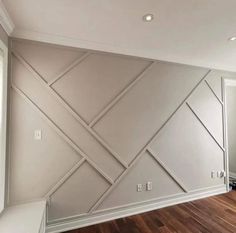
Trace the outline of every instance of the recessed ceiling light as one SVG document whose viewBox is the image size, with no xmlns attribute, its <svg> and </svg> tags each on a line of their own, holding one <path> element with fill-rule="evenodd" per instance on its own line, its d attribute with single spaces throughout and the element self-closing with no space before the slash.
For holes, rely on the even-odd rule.
<svg viewBox="0 0 236 233">
<path fill-rule="evenodd" d="M 147 14 L 143 16 L 143 21 L 146 22 L 150 22 L 154 19 L 154 15 L 152 14 Z"/>
<path fill-rule="evenodd" d="M 228 39 L 231 41 L 235 41 L 236 40 L 236 36 L 234 36 Z"/>
</svg>

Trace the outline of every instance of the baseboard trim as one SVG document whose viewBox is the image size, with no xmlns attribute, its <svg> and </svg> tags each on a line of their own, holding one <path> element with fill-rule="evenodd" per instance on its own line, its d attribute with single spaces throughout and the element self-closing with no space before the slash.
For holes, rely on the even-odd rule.
<svg viewBox="0 0 236 233">
<path fill-rule="evenodd" d="M 229 172 L 230 179 L 231 178 L 236 179 L 236 173 L 232 172 Z"/>
<path fill-rule="evenodd" d="M 225 185 L 223 186 L 203 189 L 200 191 L 194 191 L 186 194 L 176 195 L 176 197 L 172 196 L 173 197 L 160 200 L 156 200 L 151 202 L 150 201 L 145 203 L 134 205 L 131 207 L 123 207 L 120 209 L 105 211 L 89 215 L 82 217 L 76 219 L 63 221 L 53 224 L 48 225 L 46 228 L 46 233 L 59 233 L 88 226 L 120 218 L 129 216 L 146 212 L 177 204 L 195 200 L 215 195 L 216 195 L 228 192 Z"/>
</svg>

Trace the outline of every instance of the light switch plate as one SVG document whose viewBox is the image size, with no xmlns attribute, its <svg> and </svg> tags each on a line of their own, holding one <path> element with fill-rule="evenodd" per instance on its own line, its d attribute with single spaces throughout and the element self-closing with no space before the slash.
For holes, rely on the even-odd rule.
<svg viewBox="0 0 236 233">
<path fill-rule="evenodd" d="M 42 138 L 42 131 L 40 130 L 35 130 L 34 133 L 34 139 L 37 140 L 41 140 Z"/>
</svg>

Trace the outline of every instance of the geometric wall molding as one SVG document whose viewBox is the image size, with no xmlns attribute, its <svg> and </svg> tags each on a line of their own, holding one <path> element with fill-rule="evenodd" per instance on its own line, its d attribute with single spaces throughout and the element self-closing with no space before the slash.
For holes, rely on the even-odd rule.
<svg viewBox="0 0 236 233">
<path fill-rule="evenodd" d="M 218 74 L 220 73 L 216 71 L 212 71 L 208 76 L 206 79 L 206 81 L 207 83 L 214 93 L 219 100 L 222 101 L 222 87 L 221 89 L 222 75 L 224 74 Z"/>
<path fill-rule="evenodd" d="M 222 120 L 223 122 L 222 115 L 223 107 L 216 97 L 209 88 L 207 84 L 204 81 L 191 96 L 188 100 L 188 103 L 207 128 L 212 134 L 218 143 L 222 146 L 223 146 L 223 133 Z"/>
<path fill-rule="evenodd" d="M 151 63 L 146 61 L 131 59 L 124 59 L 118 56 L 114 56 L 99 54 L 91 54 L 82 62 L 67 73 L 62 78 L 52 85 L 53 89 L 61 96 L 65 99 L 68 104 L 88 123 L 89 123 L 98 115 L 100 111 L 104 109 L 109 102 L 114 98 L 127 86 Z"/>
<path fill-rule="evenodd" d="M 181 66 L 167 63 L 157 62 L 149 71 L 124 97 L 93 127 L 98 134 L 120 155 L 125 162 L 129 164 L 135 157 L 142 148 L 150 139 L 172 113 L 190 92 L 204 76 L 208 71 L 205 69 L 198 69 L 182 65 Z"/>
<path fill-rule="evenodd" d="M 44 196 L 55 184 L 62 177 L 69 171 L 72 166 L 73 166 L 83 158 L 78 154 L 51 129 L 35 111 L 21 98 L 15 92 L 11 92 L 11 119 L 12 123 L 10 132 L 11 136 L 11 148 L 10 159 L 11 163 L 10 176 L 10 202 L 13 204 L 19 202 L 25 202 L 31 199 L 37 199 Z M 38 141 L 33 139 L 35 129 L 42 129 L 42 140 Z M 17 122 L 21 122 L 21 124 L 16 124 Z M 43 183 L 44 185 L 37 185 Z M 25 124 L 22 122 L 28 122 Z"/>
<path fill-rule="evenodd" d="M 211 179 L 211 171 L 216 170 L 224 170 L 224 152 L 210 135 L 191 111 L 187 105 L 183 105 L 163 129 L 159 133 L 153 142 L 150 146 L 152 150 L 156 153 L 163 163 L 173 171 L 175 175 L 179 178 L 189 191 L 210 186 L 211 185 L 216 185 L 223 184 L 225 180 L 219 179 Z M 201 173 L 199 173 L 199 164 L 201 164 Z"/>
<path fill-rule="evenodd" d="M 85 162 L 79 168 L 64 184 L 51 195 L 50 202 L 50 206 L 48 216 L 50 222 L 55 219 L 59 219 L 64 217 L 82 214 L 87 213 L 92 206 L 105 191 L 109 187 L 109 183 L 106 182 L 89 164 Z M 96 190 L 95 192 L 94 186 L 96 186 Z M 67 191 L 70 190 L 70 192 Z"/>
<path fill-rule="evenodd" d="M 70 141 L 70 145 L 77 149 L 80 154 L 84 154 L 90 158 L 99 167 L 112 179 L 114 179 L 121 173 L 123 169 L 121 165 L 105 150 L 103 146 L 98 143 L 84 128 L 84 127 L 77 122 L 64 108 L 46 89 L 41 86 L 33 76 L 17 59 L 13 57 L 12 61 L 14 69 L 13 70 L 13 79 L 12 81 L 16 87 L 24 93 L 27 97 L 46 117 L 57 129 L 59 131 L 63 134 L 67 141 Z M 103 162 L 105 159 L 106 163 Z M 96 150 L 96 154 L 94 153 Z M 99 160 L 98 155 L 100 158 Z"/>
<path fill-rule="evenodd" d="M 172 178 L 157 162 L 149 153 L 145 152 L 138 162 L 134 165 L 130 171 L 107 198 L 104 201 L 98 209 L 99 210 L 106 209 L 110 209 L 115 207 L 119 208 L 122 206 L 129 204 L 133 204 L 153 199 L 180 193 L 183 193 L 183 191 L 179 186 Z M 137 193 L 137 189 L 136 187 L 137 183 L 145 185 L 150 179 L 153 183 L 153 191 L 145 191 Z"/>
<path fill-rule="evenodd" d="M 30 63 L 46 82 L 49 82 L 59 75 L 72 63 L 83 56 L 85 53 L 85 51 L 79 50 L 65 49 L 67 48 L 56 46 L 51 46 L 36 44 L 33 42 L 28 41 L 27 43 L 23 43 L 19 40 L 17 43 L 13 43 L 12 49 L 15 50 L 24 57 L 25 60 L 30 61 Z M 34 55 L 37 54 L 37 56 Z"/>
<path fill-rule="evenodd" d="M 224 153 L 222 125 L 222 111 L 223 105 L 220 95 L 221 85 L 219 72 L 202 68 L 170 63 L 76 49 L 13 39 L 11 55 L 11 125 L 10 166 L 9 204 L 45 197 L 50 200 L 48 208 L 48 224 L 75 218 L 89 217 L 107 210 L 111 211 L 123 207 L 179 195 L 186 195 L 201 190 L 224 185 L 224 179 L 211 179 L 211 171 L 224 170 Z M 136 192 L 136 184 L 153 181 L 153 192 Z M 32 133 L 36 129 L 42 129 L 43 141 L 33 141 Z M 37 178 L 37 184 L 33 183 L 36 173 L 43 175 Z M 23 119 L 33 119 L 26 126 Z M 26 141 L 32 141 L 31 145 L 25 146 Z M 49 171 L 49 179 L 44 177 Z M 22 187 L 23 179 L 27 179 Z M 18 162 L 22 166 L 15 166 Z"/>
</svg>

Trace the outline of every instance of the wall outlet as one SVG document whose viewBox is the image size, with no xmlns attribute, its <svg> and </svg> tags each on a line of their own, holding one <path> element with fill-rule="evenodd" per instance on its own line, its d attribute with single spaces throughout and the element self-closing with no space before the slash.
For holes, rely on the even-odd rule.
<svg viewBox="0 0 236 233">
<path fill-rule="evenodd" d="M 137 184 L 137 192 L 142 192 L 143 190 L 143 185 L 141 184 Z"/>
<path fill-rule="evenodd" d="M 150 181 L 146 183 L 146 189 L 147 191 L 151 191 L 153 187 L 152 185 L 152 181 L 151 183 Z"/>
<path fill-rule="evenodd" d="M 222 178 L 226 177 L 226 172 L 222 170 L 223 171 L 219 171 L 219 176 L 217 177 Z"/>
<path fill-rule="evenodd" d="M 35 130 L 34 133 L 34 139 L 37 140 L 41 140 L 42 138 L 42 131 L 40 130 Z"/>
<path fill-rule="evenodd" d="M 212 171 L 211 174 L 211 178 L 214 178 L 212 179 L 217 178 L 222 178 L 226 177 L 226 173 L 223 169 L 222 171 Z"/>
<path fill-rule="evenodd" d="M 215 171 L 211 171 L 211 177 L 212 179 L 216 178 L 217 173 Z"/>
</svg>

